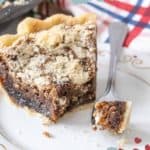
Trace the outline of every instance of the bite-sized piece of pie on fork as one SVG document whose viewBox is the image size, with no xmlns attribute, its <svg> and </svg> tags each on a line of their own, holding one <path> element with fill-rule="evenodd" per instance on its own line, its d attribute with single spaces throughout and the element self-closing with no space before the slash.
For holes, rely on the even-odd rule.
<svg viewBox="0 0 150 150">
<path fill-rule="evenodd" d="M 26 107 L 45 116 L 54 122 L 68 110 L 78 105 L 91 102 L 95 100 L 96 65 L 96 18 L 94 14 L 87 14 L 77 17 L 72 17 L 61 14 L 57 14 L 44 20 L 41 20 L 33 18 L 25 18 L 18 26 L 16 35 L 4 35 L 0 37 L 0 78 L 1 88 L 5 90 L 11 100 L 20 106 Z"/>
</svg>

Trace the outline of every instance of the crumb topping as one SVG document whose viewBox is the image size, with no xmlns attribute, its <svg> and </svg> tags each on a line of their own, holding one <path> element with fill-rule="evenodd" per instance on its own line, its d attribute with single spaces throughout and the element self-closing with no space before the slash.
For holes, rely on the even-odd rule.
<svg viewBox="0 0 150 150">
<path fill-rule="evenodd" d="M 52 83 L 57 83 L 72 82 L 73 84 L 77 84 L 81 85 L 91 80 L 95 74 L 95 54 L 96 48 L 95 43 L 95 36 L 96 30 L 94 24 L 90 24 L 69 26 L 62 24 L 55 26 L 48 30 L 38 32 L 34 34 L 26 35 L 20 38 L 12 46 L 8 48 L 2 49 L 0 53 L 3 55 L 6 60 L 9 70 L 9 74 L 16 78 L 21 79 L 21 81 L 29 84 L 33 84 L 40 88 L 48 85 Z"/>
</svg>

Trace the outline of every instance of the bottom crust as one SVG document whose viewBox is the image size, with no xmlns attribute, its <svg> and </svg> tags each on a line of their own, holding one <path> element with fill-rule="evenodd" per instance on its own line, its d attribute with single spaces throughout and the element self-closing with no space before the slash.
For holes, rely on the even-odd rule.
<svg viewBox="0 0 150 150">
<path fill-rule="evenodd" d="M 131 101 L 127 101 L 126 104 L 126 110 L 124 114 L 124 118 L 123 116 L 124 119 L 121 125 L 119 131 L 118 129 L 118 133 L 123 133 L 127 127 L 128 126 L 131 114 L 132 106 L 132 102 Z"/>
</svg>

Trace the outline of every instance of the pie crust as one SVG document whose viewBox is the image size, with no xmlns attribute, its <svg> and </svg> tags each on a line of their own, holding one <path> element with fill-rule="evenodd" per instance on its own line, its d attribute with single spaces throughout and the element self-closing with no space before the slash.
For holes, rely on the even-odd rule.
<svg viewBox="0 0 150 150">
<path fill-rule="evenodd" d="M 56 25 L 60 24 L 73 25 L 77 24 L 94 23 L 95 25 L 96 21 L 96 15 L 92 13 L 88 13 L 80 16 L 75 17 L 69 16 L 62 14 L 57 14 L 49 17 L 43 20 L 35 18 L 29 17 L 26 18 L 18 24 L 17 29 L 17 34 L 14 35 L 10 34 L 0 36 L 0 48 L 9 46 L 13 44 L 22 34 L 28 34 L 45 30 L 49 29 Z"/>
</svg>

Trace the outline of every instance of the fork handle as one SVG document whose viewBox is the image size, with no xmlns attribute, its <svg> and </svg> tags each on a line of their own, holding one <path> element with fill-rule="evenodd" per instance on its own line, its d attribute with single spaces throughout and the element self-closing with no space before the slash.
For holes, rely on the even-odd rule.
<svg viewBox="0 0 150 150">
<path fill-rule="evenodd" d="M 121 52 L 123 43 L 126 36 L 128 30 L 127 25 L 126 25 L 123 23 L 117 22 L 115 22 L 111 24 L 109 28 L 109 34 L 110 46 L 111 52 L 110 59 L 109 72 L 108 79 L 105 92 L 104 91 L 104 95 L 108 94 L 111 91 L 113 91 L 114 93 L 115 78 L 116 77 L 117 63 L 119 59 Z"/>
</svg>

